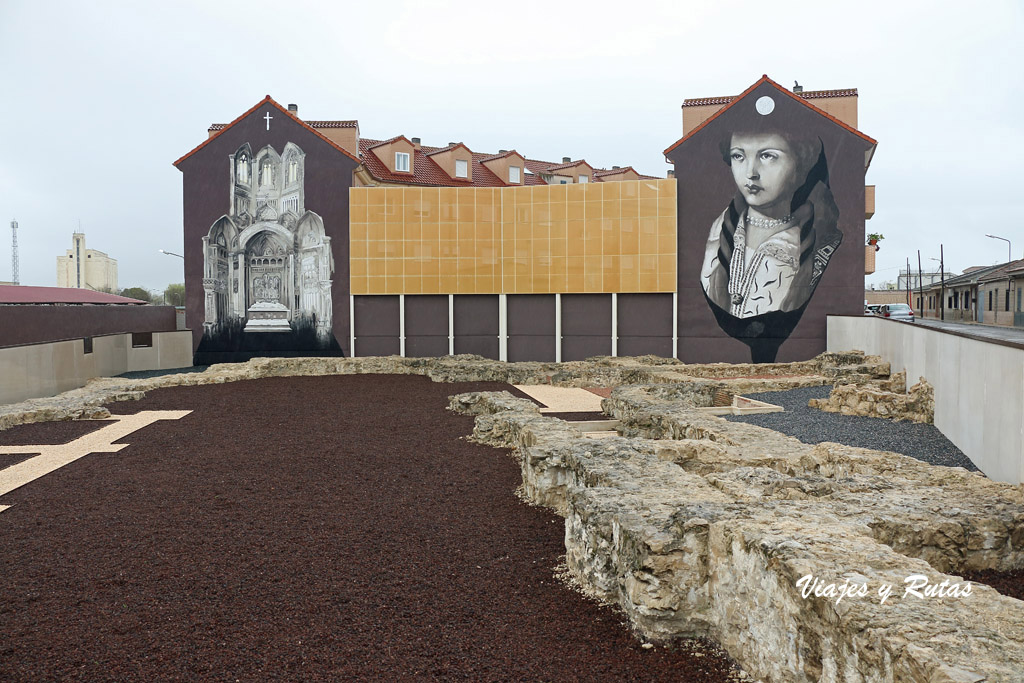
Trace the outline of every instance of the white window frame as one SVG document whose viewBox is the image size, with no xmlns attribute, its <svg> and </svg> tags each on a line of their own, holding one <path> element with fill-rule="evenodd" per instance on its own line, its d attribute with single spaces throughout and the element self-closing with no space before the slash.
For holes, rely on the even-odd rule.
<svg viewBox="0 0 1024 683">
<path fill-rule="evenodd" d="M 508 166 L 509 174 L 509 184 L 521 184 L 521 168 L 518 166 Z"/>
<path fill-rule="evenodd" d="M 578 183 L 580 184 L 584 184 L 589 182 L 589 177 L 586 175 L 579 175 L 578 178 Z"/>
<path fill-rule="evenodd" d="M 409 153 L 401 152 L 395 152 L 395 170 L 401 172 L 410 172 L 411 155 Z"/>
<path fill-rule="evenodd" d="M 468 178 L 469 166 L 468 160 L 458 160 L 458 158 L 455 162 L 455 178 Z M 460 173 L 460 164 L 461 166 L 462 173 Z"/>
</svg>

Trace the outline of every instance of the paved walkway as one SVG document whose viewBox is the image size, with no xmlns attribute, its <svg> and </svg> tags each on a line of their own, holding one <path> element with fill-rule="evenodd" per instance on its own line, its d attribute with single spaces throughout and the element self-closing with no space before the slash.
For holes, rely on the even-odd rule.
<svg viewBox="0 0 1024 683">
<path fill-rule="evenodd" d="M 991 325 L 953 322 L 919 318 L 915 324 L 969 337 L 1019 345 L 1024 349 L 1024 328 L 1003 327 Z"/>
</svg>

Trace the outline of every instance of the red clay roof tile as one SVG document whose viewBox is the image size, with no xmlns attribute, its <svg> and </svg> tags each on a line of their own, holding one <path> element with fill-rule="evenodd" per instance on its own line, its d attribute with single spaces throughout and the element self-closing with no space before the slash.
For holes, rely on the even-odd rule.
<svg viewBox="0 0 1024 683">
<path fill-rule="evenodd" d="M 74 288 L 26 286 L 2 285 L 0 289 L 0 304 L 87 304 L 142 305 L 147 302 L 116 295 L 84 289 Z"/>
</svg>

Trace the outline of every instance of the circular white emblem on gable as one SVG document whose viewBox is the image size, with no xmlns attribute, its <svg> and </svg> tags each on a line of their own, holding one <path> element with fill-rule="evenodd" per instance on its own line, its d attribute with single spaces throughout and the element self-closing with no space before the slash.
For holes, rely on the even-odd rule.
<svg viewBox="0 0 1024 683">
<path fill-rule="evenodd" d="M 768 115 L 775 109 L 775 101 L 770 96 L 762 96 L 756 101 L 755 106 L 757 112 L 762 115 Z"/>
</svg>

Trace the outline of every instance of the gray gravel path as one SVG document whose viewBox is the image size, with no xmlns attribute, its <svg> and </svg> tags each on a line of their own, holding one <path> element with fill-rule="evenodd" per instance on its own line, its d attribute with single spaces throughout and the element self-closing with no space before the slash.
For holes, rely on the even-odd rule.
<svg viewBox="0 0 1024 683">
<path fill-rule="evenodd" d="M 894 421 L 886 419 L 843 415 L 825 412 L 808 407 L 809 398 L 826 398 L 833 387 L 825 386 L 747 395 L 752 398 L 782 406 L 786 412 L 744 416 L 726 416 L 730 421 L 745 422 L 768 428 L 794 437 L 806 443 L 814 444 L 827 441 L 877 450 L 897 452 L 931 464 L 962 467 L 977 472 L 977 467 L 933 425 Z"/>
</svg>

